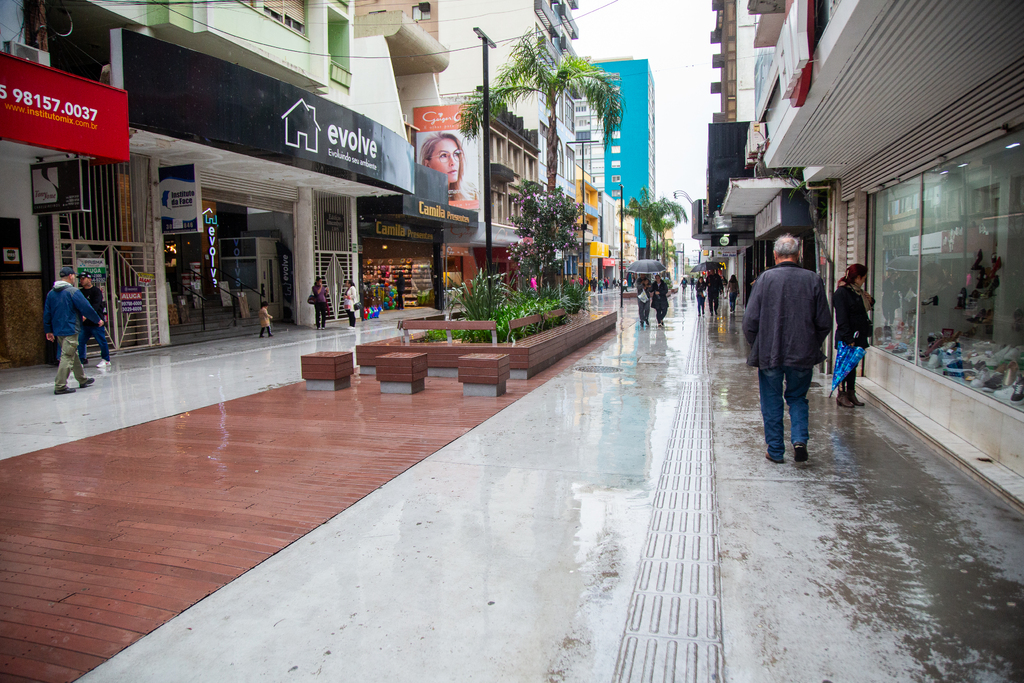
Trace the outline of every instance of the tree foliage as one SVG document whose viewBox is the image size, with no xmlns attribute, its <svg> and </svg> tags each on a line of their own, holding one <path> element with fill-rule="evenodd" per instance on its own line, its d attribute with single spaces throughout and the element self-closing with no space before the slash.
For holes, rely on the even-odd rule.
<svg viewBox="0 0 1024 683">
<path fill-rule="evenodd" d="M 545 278 L 552 278 L 561 272 L 563 260 L 561 255 L 579 248 L 576 236 L 582 207 L 559 189 L 549 190 L 534 182 L 526 181 L 513 188 L 516 192 L 512 199 L 518 210 L 511 220 L 520 239 L 509 247 L 510 258 L 526 276 L 538 276 L 542 283 Z"/>
<path fill-rule="evenodd" d="M 619 129 L 624 111 L 624 102 L 618 83 L 618 76 L 607 72 L 583 58 L 567 55 L 553 65 L 543 37 L 531 31 L 520 38 L 505 64 L 501 66 L 490 90 L 491 115 L 497 115 L 534 95 L 538 96 L 548 109 L 546 148 L 547 184 L 549 192 L 556 188 L 558 156 L 557 120 L 559 101 L 565 94 L 586 100 L 604 126 L 605 136 Z M 468 137 L 476 137 L 482 129 L 484 117 L 482 92 L 476 92 L 463 106 L 461 117 L 461 132 Z"/>
<path fill-rule="evenodd" d="M 641 228 L 648 244 L 649 256 L 667 263 L 675 259 L 674 244 L 665 238 L 665 234 L 677 224 L 688 219 L 685 209 L 679 204 L 664 197 L 656 200 L 647 187 L 642 187 L 639 198 L 634 197 L 630 198 L 623 213 L 627 217 L 639 219 L 641 223 Z"/>
</svg>

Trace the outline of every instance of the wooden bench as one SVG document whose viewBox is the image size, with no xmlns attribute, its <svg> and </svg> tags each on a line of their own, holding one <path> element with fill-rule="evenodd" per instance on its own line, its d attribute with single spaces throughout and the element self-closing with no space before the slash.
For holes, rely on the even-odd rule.
<svg viewBox="0 0 1024 683">
<path fill-rule="evenodd" d="M 311 354 L 307 354 L 300 357 L 301 375 L 306 382 L 306 390 L 333 391 L 349 388 L 354 371 L 353 352 L 317 352 Z"/>
<path fill-rule="evenodd" d="M 471 396 L 497 397 L 506 393 L 506 383 L 510 376 L 509 354 L 474 353 L 459 357 L 458 376 L 458 381 L 463 384 L 463 396 Z"/>
<path fill-rule="evenodd" d="M 555 309 L 544 314 L 544 320 L 550 320 L 565 317 L 567 314 L 564 309 Z"/>
<path fill-rule="evenodd" d="M 484 321 L 448 320 L 439 321 L 434 320 L 407 320 L 399 322 L 399 328 L 403 330 L 404 343 L 409 344 L 411 340 L 410 332 L 414 330 L 445 330 L 448 344 L 453 344 L 452 330 L 490 330 L 492 339 L 492 344 L 496 345 L 498 342 L 497 338 L 496 323 L 490 320 Z"/>
<path fill-rule="evenodd" d="M 424 390 L 424 381 L 428 373 L 427 360 L 427 353 L 395 352 L 377 356 L 375 377 L 380 383 L 380 393 L 411 394 L 418 393 Z"/>
<path fill-rule="evenodd" d="M 520 328 L 532 325 L 540 324 L 549 320 L 561 318 L 567 315 L 565 309 L 556 309 L 542 314 L 537 314 L 517 319 L 514 319 L 509 322 L 509 334 L 510 338 L 513 331 Z M 515 346 L 516 340 L 512 339 L 511 342 Z"/>
</svg>

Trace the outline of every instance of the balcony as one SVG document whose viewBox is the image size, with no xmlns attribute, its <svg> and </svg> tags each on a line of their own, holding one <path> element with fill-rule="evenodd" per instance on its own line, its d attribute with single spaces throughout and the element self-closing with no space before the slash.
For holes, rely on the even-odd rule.
<svg viewBox="0 0 1024 683">
<path fill-rule="evenodd" d="M 718 28 L 710 32 L 710 44 L 721 44 L 722 40 L 722 34 L 723 32 L 721 28 Z"/>
<path fill-rule="evenodd" d="M 535 13 L 543 27 L 550 33 L 554 31 L 556 25 L 560 23 L 558 19 L 547 0 L 534 0 L 534 5 Z"/>
<path fill-rule="evenodd" d="M 724 54 L 713 54 L 712 57 L 712 68 L 719 69 L 724 68 L 725 64 Z"/>
<path fill-rule="evenodd" d="M 577 26 L 565 1 L 553 4 L 553 7 L 560 18 L 560 22 L 563 28 L 568 32 L 572 39 L 578 39 L 579 35 Z"/>
<path fill-rule="evenodd" d="M 710 93 L 713 94 L 722 94 L 722 82 L 711 82 Z"/>
<path fill-rule="evenodd" d="M 749 14 L 785 14 L 786 10 L 786 0 L 748 0 L 747 6 Z"/>
<path fill-rule="evenodd" d="M 354 34 L 356 39 L 373 36 L 383 36 L 386 40 L 390 51 L 393 71 L 396 76 L 426 73 L 439 73 L 445 70 L 449 63 L 449 54 L 445 46 L 440 43 L 419 25 L 400 10 L 369 14 L 356 17 Z"/>
</svg>

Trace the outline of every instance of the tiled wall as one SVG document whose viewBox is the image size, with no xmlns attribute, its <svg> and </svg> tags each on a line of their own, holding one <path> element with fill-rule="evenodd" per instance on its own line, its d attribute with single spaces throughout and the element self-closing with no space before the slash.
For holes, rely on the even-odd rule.
<svg viewBox="0 0 1024 683">
<path fill-rule="evenodd" d="M 869 348 L 866 357 L 865 376 L 935 422 L 967 441 L 994 459 L 1019 474 L 1024 475 L 1024 413 L 979 392 L 960 385 L 875 348 Z"/>
</svg>

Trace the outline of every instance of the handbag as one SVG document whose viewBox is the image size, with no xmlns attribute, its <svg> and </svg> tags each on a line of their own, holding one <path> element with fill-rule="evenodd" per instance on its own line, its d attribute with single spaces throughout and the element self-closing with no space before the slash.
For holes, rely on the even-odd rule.
<svg viewBox="0 0 1024 683">
<path fill-rule="evenodd" d="M 314 294 L 310 294 L 308 298 L 307 299 L 307 303 L 310 304 L 315 304 L 316 302 L 316 297 Z"/>
<path fill-rule="evenodd" d="M 637 299 L 642 303 L 647 303 L 649 300 L 649 298 L 646 292 L 647 291 L 642 291 L 638 294 Z"/>
</svg>

